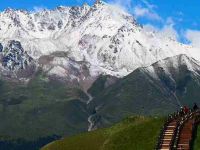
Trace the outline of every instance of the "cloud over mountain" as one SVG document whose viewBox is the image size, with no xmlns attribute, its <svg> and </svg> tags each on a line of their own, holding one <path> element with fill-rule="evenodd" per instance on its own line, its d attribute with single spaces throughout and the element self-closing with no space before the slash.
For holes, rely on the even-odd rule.
<svg viewBox="0 0 200 150">
<path fill-rule="evenodd" d="M 195 46 L 196 47 L 200 48 L 200 31 L 196 30 L 192 30 L 190 29 L 186 31 L 185 36 L 191 43 L 191 45 Z"/>
</svg>

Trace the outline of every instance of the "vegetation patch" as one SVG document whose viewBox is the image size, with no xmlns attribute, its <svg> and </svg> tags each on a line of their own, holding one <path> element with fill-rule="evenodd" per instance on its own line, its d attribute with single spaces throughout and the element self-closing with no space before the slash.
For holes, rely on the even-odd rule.
<svg viewBox="0 0 200 150">
<path fill-rule="evenodd" d="M 42 150 L 96 150 L 146 150 L 150 150 L 154 149 L 157 141 L 157 138 L 159 134 L 162 124 L 163 126 L 164 119 L 162 118 L 140 117 L 130 117 L 119 123 L 109 128 L 101 129 L 91 132 L 71 137 L 65 138 L 64 139 L 53 142 L 45 146 Z"/>
</svg>

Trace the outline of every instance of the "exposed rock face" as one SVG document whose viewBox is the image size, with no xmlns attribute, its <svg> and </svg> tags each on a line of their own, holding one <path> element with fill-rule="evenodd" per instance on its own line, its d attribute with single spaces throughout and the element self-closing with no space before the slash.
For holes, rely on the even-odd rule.
<svg viewBox="0 0 200 150">
<path fill-rule="evenodd" d="M 22 47 L 20 42 L 12 40 L 8 42 L 8 45 L 3 48 L 4 47 L 0 46 L 0 52 L 2 64 L 3 66 L 11 71 L 22 69 L 26 69 L 27 67 L 33 60 Z"/>
<path fill-rule="evenodd" d="M 4 51 L 3 50 L 3 47 L 1 43 L 0 44 L 0 52 Z"/>
</svg>

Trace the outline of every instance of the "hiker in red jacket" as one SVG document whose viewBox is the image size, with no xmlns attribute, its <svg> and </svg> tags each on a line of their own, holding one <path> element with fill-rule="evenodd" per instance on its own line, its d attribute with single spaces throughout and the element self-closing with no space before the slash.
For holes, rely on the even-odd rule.
<svg viewBox="0 0 200 150">
<path fill-rule="evenodd" d="M 185 107 L 184 105 L 183 110 L 185 114 L 189 113 L 189 109 L 186 105 Z"/>
</svg>

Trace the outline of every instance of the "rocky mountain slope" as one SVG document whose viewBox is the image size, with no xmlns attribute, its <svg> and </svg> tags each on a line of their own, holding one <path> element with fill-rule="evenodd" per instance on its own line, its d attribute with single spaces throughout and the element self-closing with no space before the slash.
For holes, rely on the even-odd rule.
<svg viewBox="0 0 200 150">
<path fill-rule="evenodd" d="M 127 76 L 119 80 L 115 83 L 109 87 L 99 88 L 101 92 L 93 94 L 94 98 L 93 103 L 91 105 L 95 111 L 92 118 L 93 124 L 94 129 L 101 126 L 109 125 L 120 120 L 123 118 L 132 114 L 151 115 L 158 115 L 167 114 L 175 111 L 181 107 L 185 105 L 192 106 L 194 102 L 200 103 L 200 95 L 198 91 L 200 90 L 200 62 L 196 60 L 185 55 L 179 55 L 167 58 L 163 60 L 157 62 L 147 67 L 137 69 Z M 93 89 L 97 87 L 92 86 Z"/>
</svg>

